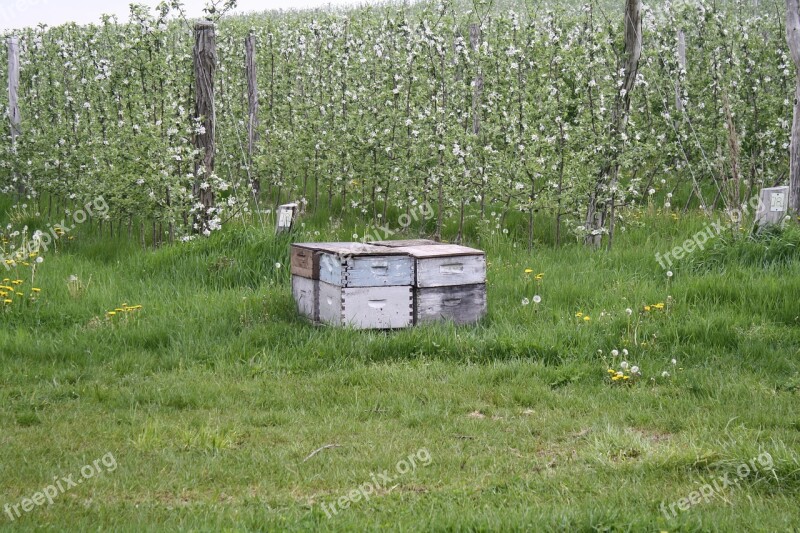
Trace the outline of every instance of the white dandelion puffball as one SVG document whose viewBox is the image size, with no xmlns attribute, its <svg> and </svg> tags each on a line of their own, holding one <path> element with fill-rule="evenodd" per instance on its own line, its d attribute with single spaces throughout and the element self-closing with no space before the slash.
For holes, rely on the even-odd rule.
<svg viewBox="0 0 800 533">
<path fill-rule="evenodd" d="M 671 271 L 667 271 L 666 275 L 667 275 L 668 279 L 669 278 L 673 277 L 673 272 Z"/>
<path fill-rule="evenodd" d="M 677 360 L 673 358 L 672 360 L 671 358 L 671 363 L 672 365 L 676 365 L 677 364 Z"/>
<path fill-rule="evenodd" d="M 278 269 L 282 268 L 282 264 L 280 262 L 276 262 L 275 264 L 275 268 Z"/>
<path fill-rule="evenodd" d="M 662 377 L 666 378 L 670 376 L 669 372 L 665 371 L 663 372 L 662 373 Z"/>
<path fill-rule="evenodd" d="M 629 353 L 627 349 L 623 349 L 622 352 L 624 356 L 627 356 Z"/>
<path fill-rule="evenodd" d="M 615 357 L 617 357 L 619 355 L 619 351 L 615 349 L 614 348 L 611 352 L 611 355 Z"/>
<path fill-rule="evenodd" d="M 623 360 L 620 364 L 620 367 L 623 369 L 627 369 L 629 365 L 628 366 L 628 362 L 624 361 Z"/>
<path fill-rule="evenodd" d="M 522 303 L 523 306 L 526 306 L 530 304 L 530 302 L 528 298 L 523 298 L 521 303 Z"/>
<path fill-rule="evenodd" d="M 36 258 L 36 263 L 37 263 L 41 264 L 44 260 L 44 258 L 40 256 Z"/>
<path fill-rule="evenodd" d="M 636 374 L 638 374 L 640 369 L 639 368 L 638 366 L 633 366 L 631 369 L 631 373 Z"/>
<path fill-rule="evenodd" d="M 538 304 L 542 301 L 541 296 L 537 295 L 536 294 L 533 298 L 533 302 L 536 304 Z"/>
<path fill-rule="evenodd" d="M 628 316 L 632 315 L 633 311 L 631 310 L 633 309 L 627 308 L 625 311 Z"/>
</svg>

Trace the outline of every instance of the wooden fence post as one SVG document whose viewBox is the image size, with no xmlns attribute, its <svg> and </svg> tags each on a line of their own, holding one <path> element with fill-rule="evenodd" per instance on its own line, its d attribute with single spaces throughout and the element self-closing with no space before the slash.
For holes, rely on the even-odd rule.
<svg viewBox="0 0 800 533">
<path fill-rule="evenodd" d="M 195 25 L 194 71 L 195 79 L 195 114 L 201 128 L 195 135 L 196 146 L 200 151 L 200 155 L 195 164 L 195 179 L 194 190 L 195 196 L 204 211 L 195 217 L 197 231 L 209 234 L 210 210 L 215 207 L 215 193 L 209 179 L 215 168 L 215 117 L 214 80 L 217 62 L 214 22 L 202 21 Z"/>
<path fill-rule="evenodd" d="M 686 54 L 685 33 L 683 29 L 679 29 L 677 37 L 677 51 L 679 72 L 675 87 L 676 91 L 676 108 L 678 112 L 684 112 L 684 107 L 682 99 L 681 72 L 679 71 L 686 71 L 687 67 Z"/>
<path fill-rule="evenodd" d="M 248 163 L 252 173 L 253 154 L 258 137 L 257 129 L 258 125 L 259 104 L 258 95 L 257 72 L 256 56 L 255 52 L 256 44 L 256 36 L 252 33 L 245 39 L 246 63 L 246 72 L 248 88 Z M 257 199 L 260 192 L 260 178 L 256 175 L 251 175 L 251 186 L 254 197 Z"/>
<path fill-rule="evenodd" d="M 480 116 L 480 110 L 481 102 L 484 86 L 484 80 L 482 71 L 479 60 L 480 49 L 481 29 L 480 25 L 473 23 L 469 27 L 470 39 L 470 44 L 475 58 L 478 62 L 478 69 L 472 83 L 473 87 L 472 109 L 473 121 L 472 131 L 473 135 L 479 135 L 481 123 Z"/>
<path fill-rule="evenodd" d="M 21 118 L 18 99 L 20 68 L 19 47 L 18 38 L 12 37 L 8 39 L 8 82 L 9 104 L 9 114 L 12 142 L 15 146 L 17 136 L 21 134 Z"/>
</svg>

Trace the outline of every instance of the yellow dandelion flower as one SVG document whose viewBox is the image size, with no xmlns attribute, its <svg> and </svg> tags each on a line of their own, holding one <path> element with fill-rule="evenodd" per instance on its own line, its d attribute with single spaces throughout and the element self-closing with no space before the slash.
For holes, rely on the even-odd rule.
<svg viewBox="0 0 800 533">
<path fill-rule="evenodd" d="M 615 370 L 611 369 L 609 369 L 606 371 L 610 374 L 615 374 Z"/>
<path fill-rule="evenodd" d="M 578 312 L 574 315 L 579 318 L 583 316 L 583 313 L 582 312 Z"/>
<path fill-rule="evenodd" d="M 621 378 L 618 376 L 614 376 L 613 378 L 612 376 L 612 381 L 617 381 Z"/>
<path fill-rule="evenodd" d="M 11 283 L 14 285 L 19 285 L 23 283 L 23 280 L 21 280 L 17 279 L 19 280 L 15 280 Z"/>
<path fill-rule="evenodd" d="M 117 308 L 113 311 L 118 312 L 122 312 L 125 311 L 121 308 Z"/>
<path fill-rule="evenodd" d="M 588 315 L 583 317 L 583 320 L 587 322 L 591 320 L 590 315 L 589 317 Z"/>
<path fill-rule="evenodd" d="M 524 272 L 526 274 L 531 274 L 533 271 L 533 269 L 527 268 L 529 269 L 525 269 Z"/>
<path fill-rule="evenodd" d="M 660 310 L 663 309 L 664 309 L 665 305 L 664 303 L 656 303 L 658 304 L 654 304 L 653 307 Z"/>
<path fill-rule="evenodd" d="M 116 312 L 112 311 L 110 311 L 106 314 L 109 316 L 113 316 L 112 317 L 116 315 Z"/>
<path fill-rule="evenodd" d="M 651 306 L 647 305 L 649 306 L 645 306 L 644 309 L 647 312 L 651 311 Z"/>
<path fill-rule="evenodd" d="M 629 380 L 630 378 L 630 376 L 623 376 L 622 379 L 625 380 Z"/>
<path fill-rule="evenodd" d="M 31 288 L 32 292 L 37 293 L 41 292 L 41 289 L 39 288 Z"/>
<path fill-rule="evenodd" d="M 10 299 L 5 299 L 4 302 L 6 304 L 11 304 L 14 302 Z"/>
</svg>

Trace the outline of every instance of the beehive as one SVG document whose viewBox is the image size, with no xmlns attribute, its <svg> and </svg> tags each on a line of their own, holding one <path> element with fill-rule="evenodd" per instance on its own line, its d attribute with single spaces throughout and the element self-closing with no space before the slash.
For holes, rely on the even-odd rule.
<svg viewBox="0 0 800 533">
<path fill-rule="evenodd" d="M 312 320 L 338 326 L 350 326 L 362 329 L 388 329 L 408 327 L 413 323 L 413 298 L 414 262 L 408 255 L 390 248 L 358 243 L 307 243 L 292 245 L 291 263 L 293 278 L 293 293 L 300 313 Z"/>
<path fill-rule="evenodd" d="M 459 324 L 466 324 L 478 322 L 486 313 L 487 307 L 486 284 L 486 259 L 483 251 L 458 245 L 443 244 L 416 245 L 392 248 L 407 254 L 415 260 L 414 302 L 414 323 L 418 324 L 446 320 Z"/>
<path fill-rule="evenodd" d="M 486 314 L 487 306 L 485 253 L 477 249 L 425 240 L 372 242 L 368 244 L 354 243 L 304 243 L 292 245 L 291 259 L 293 295 L 300 313 L 312 320 L 336 326 L 350 326 L 362 329 L 392 329 L 445 320 L 460 324 L 476 323 Z"/>
</svg>

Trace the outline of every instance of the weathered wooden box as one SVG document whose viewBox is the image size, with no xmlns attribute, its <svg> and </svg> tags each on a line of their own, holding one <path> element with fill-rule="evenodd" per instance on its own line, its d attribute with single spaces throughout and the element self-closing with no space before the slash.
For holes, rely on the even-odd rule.
<svg viewBox="0 0 800 533">
<path fill-rule="evenodd" d="M 319 320 L 319 281 L 292 274 L 292 289 L 293 297 L 297 305 L 298 311 L 301 315 L 315 322 Z"/>
<path fill-rule="evenodd" d="M 362 329 L 394 329 L 444 320 L 460 324 L 477 323 L 487 312 L 486 261 L 484 252 L 471 248 L 425 240 L 402 241 L 384 241 L 369 243 L 308 243 L 292 245 L 291 260 L 293 295 L 301 314 L 316 322 Z"/>
<path fill-rule="evenodd" d="M 330 325 L 352 327 L 359 329 L 393 329 L 409 327 L 413 325 L 413 286 L 349 287 L 342 287 L 319 281 L 319 321 Z"/>
<path fill-rule="evenodd" d="M 401 247 L 392 249 L 407 254 L 414 259 L 416 274 L 414 285 L 418 288 L 484 284 L 486 280 L 486 259 L 483 251 L 458 245 L 445 244 Z"/>
<path fill-rule="evenodd" d="M 393 248 L 381 247 L 359 243 L 311 243 L 292 245 L 291 264 L 292 274 L 312 279 L 316 279 L 336 286 L 347 287 L 412 286 L 414 279 L 414 262 L 408 255 Z"/>
<path fill-rule="evenodd" d="M 421 288 L 415 288 L 414 323 L 419 324 L 441 321 L 450 321 L 459 325 L 476 323 L 484 317 L 487 311 L 487 297 L 486 284 L 478 284 L 474 285 L 452 286 Z"/>
</svg>

